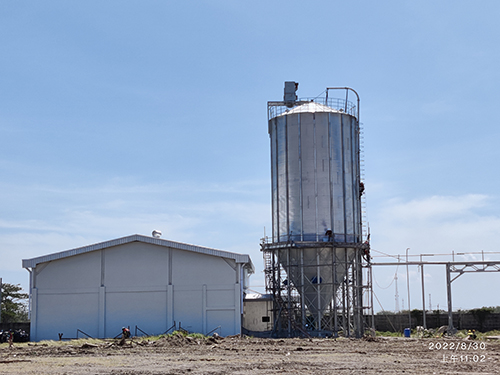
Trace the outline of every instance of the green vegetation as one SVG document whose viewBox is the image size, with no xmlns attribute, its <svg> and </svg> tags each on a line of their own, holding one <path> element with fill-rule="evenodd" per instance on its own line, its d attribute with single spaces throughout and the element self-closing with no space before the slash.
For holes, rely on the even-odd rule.
<svg viewBox="0 0 500 375">
<path fill-rule="evenodd" d="M 476 340 L 485 340 L 489 336 L 500 336 L 500 330 L 495 330 L 483 333 L 475 331 L 477 337 Z M 381 331 L 376 331 L 376 336 L 381 337 L 403 337 L 403 333 L 399 332 Z M 465 339 L 468 335 L 468 330 L 460 330 L 453 336 L 460 339 Z M 424 338 L 436 338 L 433 334 L 429 333 L 435 330 L 430 330 L 430 332 L 426 334 L 424 332 Z M 417 333 L 414 328 L 411 333 L 411 337 L 417 337 Z"/>
<path fill-rule="evenodd" d="M 181 330 L 176 330 L 169 334 L 163 335 L 158 336 L 158 338 L 168 337 L 177 336 L 181 335 L 181 336 L 185 337 L 189 337 L 203 339 L 208 338 L 208 336 L 206 336 L 200 333 L 189 333 L 185 331 Z M 148 337 L 149 340 L 152 337 Z"/>
<path fill-rule="evenodd" d="M 30 296 L 27 294 L 22 292 L 22 288 L 18 283 L 17 285 L 6 283 L 2 284 L 0 307 L 1 305 L 1 323 L 26 322 L 28 321 L 28 313 L 27 300 Z"/>
<path fill-rule="evenodd" d="M 33 343 L 34 342 L 26 343 L 15 343 L 16 346 L 45 346 L 56 347 L 69 345 L 77 347 L 82 346 L 87 344 L 94 345 L 101 345 L 107 343 L 117 342 L 122 338 L 114 339 L 106 339 L 90 338 L 86 337 L 88 338 L 83 338 L 67 340 L 44 340 L 39 342 Z M 175 337 L 176 336 L 189 337 L 195 339 L 207 339 L 210 337 L 197 333 L 188 333 L 181 331 L 175 331 L 171 333 L 164 335 L 146 336 L 132 337 L 126 341 L 133 341 L 135 342 L 144 340 L 151 341 L 157 341 L 163 338 Z M 2 343 L 0 347 L 9 345 L 7 343 Z"/>
<path fill-rule="evenodd" d="M 376 331 L 376 336 L 387 337 L 403 337 L 403 333 L 399 332 L 381 331 Z"/>
<path fill-rule="evenodd" d="M 382 310 L 382 311 L 377 312 L 376 315 L 395 315 L 398 313 L 391 311 Z"/>
<path fill-rule="evenodd" d="M 500 306 L 493 306 L 489 307 L 483 307 L 476 309 L 467 310 L 457 309 L 452 312 L 454 313 L 466 313 L 471 312 L 478 310 L 487 310 L 493 313 L 500 313 Z M 408 315 L 408 310 L 402 310 L 398 312 L 391 311 L 387 310 L 383 310 L 376 313 L 376 315 Z M 422 316 L 423 312 L 419 309 L 412 309 L 411 312 L 412 317 L 417 319 Z M 426 314 L 447 314 L 447 310 L 440 309 L 438 310 L 426 310 Z"/>
</svg>

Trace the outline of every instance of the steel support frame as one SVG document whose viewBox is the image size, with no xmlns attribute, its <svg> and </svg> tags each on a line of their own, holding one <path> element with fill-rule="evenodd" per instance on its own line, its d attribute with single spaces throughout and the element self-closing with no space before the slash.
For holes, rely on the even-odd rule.
<svg viewBox="0 0 500 375">
<path fill-rule="evenodd" d="M 438 262 L 416 261 L 411 261 L 407 262 L 380 262 L 372 263 L 372 266 L 394 266 L 407 265 L 405 266 L 415 265 L 421 267 L 422 276 L 422 294 L 424 294 L 424 286 L 423 265 L 444 265 L 446 270 L 447 305 L 448 311 L 448 327 L 447 332 L 450 334 L 454 334 L 456 330 L 453 324 L 452 286 L 452 282 L 465 273 L 482 272 L 500 272 L 500 261 L 478 261 Z M 425 298 L 422 296 L 423 312 L 424 325 L 425 323 Z M 452 273 L 457 273 L 457 275 L 452 278 Z"/>
<path fill-rule="evenodd" d="M 488 261 L 483 261 L 481 262 L 450 262 L 446 264 L 447 295 L 448 309 L 448 333 L 453 334 L 457 331 L 453 325 L 452 298 L 452 282 L 465 273 L 480 272 L 500 272 L 500 262 Z M 453 279 L 451 273 L 458 273 Z"/>
<path fill-rule="evenodd" d="M 367 327 L 374 328 L 373 313 L 373 301 L 370 264 L 363 261 L 363 250 L 359 248 L 360 244 L 342 244 L 346 249 L 343 256 L 338 256 L 336 252 L 332 251 L 331 263 L 325 264 L 318 264 L 319 256 L 314 264 L 304 264 L 304 251 L 316 251 L 329 245 L 333 249 L 339 244 L 319 242 L 316 249 L 309 247 L 303 248 L 297 247 L 295 242 L 276 244 L 262 244 L 265 266 L 266 289 L 273 297 L 272 315 L 274 319 L 272 335 L 276 337 L 315 336 L 325 336 L 338 337 L 340 333 L 347 337 L 362 337 Z M 306 303 L 304 295 L 304 289 L 311 281 L 304 277 L 304 269 L 308 267 L 315 267 L 319 268 L 323 266 L 331 266 L 332 272 L 332 283 L 325 283 L 317 288 L 331 286 L 335 292 L 329 305 L 324 314 L 318 312 L 318 316 L 313 316 Z M 340 282 L 335 283 L 338 264 L 346 269 L 345 277 Z M 293 265 L 289 262 L 291 251 L 298 251 L 300 262 Z M 300 272 L 299 285 L 293 285 L 289 276 L 293 272 Z M 354 259 L 350 261 L 346 255 L 348 246 L 356 248 Z M 279 260 L 280 255 L 288 257 L 285 268 Z M 364 315 L 372 316 L 372 323 L 366 325 Z M 317 303 L 319 308 L 320 301 L 319 297 L 312 303 Z M 367 276 L 363 277 L 364 269 Z"/>
</svg>

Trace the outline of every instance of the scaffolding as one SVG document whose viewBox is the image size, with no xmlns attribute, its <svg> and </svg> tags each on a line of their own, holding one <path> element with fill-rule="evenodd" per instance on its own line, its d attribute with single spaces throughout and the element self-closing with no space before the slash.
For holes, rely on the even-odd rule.
<svg viewBox="0 0 500 375">
<path fill-rule="evenodd" d="M 373 309 L 371 267 L 368 243 L 303 242 L 270 243 L 264 238 L 260 246 L 264 256 L 266 289 L 273 297 L 272 315 L 274 318 L 272 335 L 276 337 L 316 336 L 323 337 L 362 337 L 367 328 L 373 328 Z M 303 275 L 315 273 L 319 276 L 310 279 Z"/>
</svg>

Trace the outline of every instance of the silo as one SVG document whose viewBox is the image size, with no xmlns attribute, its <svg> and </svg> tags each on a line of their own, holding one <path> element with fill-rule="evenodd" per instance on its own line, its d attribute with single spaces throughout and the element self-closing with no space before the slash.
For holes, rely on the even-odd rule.
<svg viewBox="0 0 500 375">
<path fill-rule="evenodd" d="M 357 105 L 351 103 L 346 99 L 328 99 L 328 88 L 325 97 L 312 100 L 298 100 L 294 94 L 299 84 L 286 82 L 284 102 L 268 102 L 269 116 L 268 122 L 271 152 L 272 202 L 272 236 L 263 245 L 268 283 L 277 301 L 277 310 L 289 309 L 285 316 L 289 333 L 295 328 L 302 330 L 331 331 L 339 308 L 335 297 L 340 288 L 349 295 L 349 285 L 356 284 L 356 290 L 351 290 L 347 308 L 360 311 L 361 298 L 359 292 L 362 274 L 356 267 L 367 244 L 363 245 L 361 202 L 363 187 L 360 176 L 359 117 L 359 99 Z M 330 311 L 326 324 L 324 318 L 326 310 Z"/>
</svg>

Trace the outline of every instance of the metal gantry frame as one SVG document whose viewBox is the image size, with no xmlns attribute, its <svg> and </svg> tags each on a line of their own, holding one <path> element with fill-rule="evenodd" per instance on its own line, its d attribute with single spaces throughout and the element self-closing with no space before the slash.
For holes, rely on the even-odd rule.
<svg viewBox="0 0 500 375">
<path fill-rule="evenodd" d="M 452 286 L 452 282 L 465 273 L 482 272 L 500 272 L 500 261 L 453 261 L 449 262 L 443 261 L 430 261 L 430 262 L 419 260 L 421 261 L 393 262 L 375 262 L 370 265 L 375 266 L 399 266 L 403 265 L 410 266 L 415 265 L 421 267 L 422 298 L 423 324 L 424 328 L 427 328 L 426 323 L 425 295 L 424 288 L 424 265 L 438 265 L 445 266 L 446 274 L 447 301 L 448 315 L 448 327 L 447 332 L 451 334 L 456 332 L 453 322 Z M 453 272 L 457 274 L 455 277 L 452 277 Z M 424 254 L 427 255 L 436 255 L 434 254 Z"/>
<path fill-rule="evenodd" d="M 362 258 L 368 244 L 314 243 L 297 243 L 292 241 L 285 243 L 269 243 L 263 240 L 260 247 L 264 255 L 266 288 L 267 292 L 273 296 L 272 316 L 274 320 L 272 335 L 276 337 L 313 336 L 326 336 L 337 337 L 341 335 L 348 337 L 362 337 L 366 328 L 373 328 L 373 304 L 371 263 Z M 320 288 L 333 288 L 333 297 L 324 312 L 312 313 L 313 308 L 307 304 L 316 303 L 320 305 Z M 318 300 L 306 301 L 304 290 L 310 284 L 314 284 L 318 291 Z M 332 250 L 332 259 L 325 263 L 319 263 L 319 252 L 324 251 L 326 246 Z M 318 278 L 311 281 L 304 277 L 304 268 L 317 268 Z M 330 268 L 332 273 L 330 282 L 321 280 L 319 269 Z M 304 263 L 304 254 L 315 250 L 318 254 L 316 262 Z M 337 266 L 343 267 L 345 274 L 340 282 L 337 277 Z M 349 260 L 346 249 L 356 247 L 354 258 Z M 292 257 L 299 258 L 298 262 L 281 261 L 282 257 Z M 301 281 L 293 283 L 289 275 L 296 273 L 302 276 L 294 279 Z M 371 323 L 367 318 L 372 316 Z"/>
</svg>

